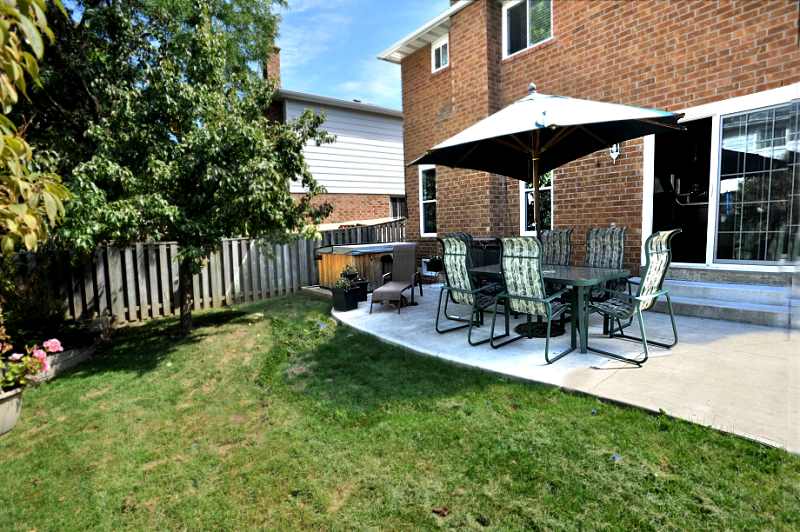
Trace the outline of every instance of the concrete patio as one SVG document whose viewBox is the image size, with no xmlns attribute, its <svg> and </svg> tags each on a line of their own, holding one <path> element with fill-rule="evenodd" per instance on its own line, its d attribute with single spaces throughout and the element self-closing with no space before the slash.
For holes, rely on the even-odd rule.
<svg viewBox="0 0 800 532">
<path fill-rule="evenodd" d="M 671 350 L 650 348 L 650 362 L 639 368 L 590 354 L 580 354 L 577 350 L 551 365 L 546 365 L 543 357 L 544 339 L 521 340 L 499 349 L 492 349 L 487 343 L 473 348 L 467 342 L 465 329 L 445 334 L 435 333 L 434 320 L 440 285 L 427 285 L 424 297 L 416 297 L 419 305 L 405 308 L 398 314 L 395 307 L 377 305 L 369 315 L 369 301 L 350 312 L 332 312 L 335 318 L 348 326 L 418 353 L 531 381 L 545 383 L 658 412 L 663 410 L 670 415 L 755 440 L 800 454 L 800 352 L 795 331 L 793 338 L 785 329 L 691 317 L 677 316 L 680 343 Z M 631 356 L 641 353 L 641 344 L 602 337 L 602 321 L 595 314 L 590 324 L 589 345 Z M 671 331 L 667 315 L 650 312 L 645 314 L 649 338 L 668 340 Z M 568 333 L 551 341 L 551 349 L 555 354 L 569 346 Z M 477 337 L 488 337 L 491 314 L 487 314 L 487 324 L 477 330 Z M 453 305 L 451 311 L 465 316 L 469 309 Z"/>
</svg>

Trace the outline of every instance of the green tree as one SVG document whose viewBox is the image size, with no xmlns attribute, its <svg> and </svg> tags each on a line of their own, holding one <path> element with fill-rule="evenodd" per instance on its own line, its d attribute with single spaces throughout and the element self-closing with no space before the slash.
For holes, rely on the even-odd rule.
<svg viewBox="0 0 800 532">
<path fill-rule="evenodd" d="M 0 117 L 0 230 L 0 248 L 4 254 L 11 253 L 21 244 L 29 250 L 35 250 L 41 241 L 47 238 L 50 230 L 64 213 L 63 201 L 68 195 L 56 174 L 38 171 L 33 164 L 33 151 L 8 115 L 21 96 L 27 96 L 27 86 L 26 75 L 38 84 L 39 78 L 38 60 L 42 57 L 44 50 L 43 34 L 52 40 L 53 35 L 47 24 L 45 0 L 4 0 L 0 8 L 0 103 L 2 110 Z"/>
<path fill-rule="evenodd" d="M 19 99 L 19 95 L 27 96 L 27 85 L 26 76 L 38 84 L 39 78 L 38 60 L 42 57 L 44 50 L 43 34 L 52 41 L 53 35 L 49 28 L 45 14 L 47 7 L 45 0 L 4 0 L 0 7 L 0 103 L 2 110 L 0 117 L 0 214 L 0 251 L 4 256 L 12 253 L 20 244 L 29 250 L 35 250 L 63 214 L 64 210 L 62 201 L 68 197 L 67 191 L 60 183 L 57 175 L 38 171 L 32 165 L 33 152 L 8 115 Z M 0 308 L 0 357 L 11 349 L 11 343 L 5 329 L 2 308 Z M 0 278 L 0 284 L 9 283 L 8 279 Z M 0 359 L 0 370 L 4 365 Z"/>
<path fill-rule="evenodd" d="M 323 118 L 308 112 L 290 125 L 271 122 L 265 116 L 274 90 L 269 83 L 247 71 L 231 67 L 224 34 L 215 30 L 211 0 L 195 1 L 194 15 L 183 19 L 153 12 L 142 18 L 136 10 L 117 10 L 114 21 L 128 29 L 120 33 L 132 36 L 128 42 L 115 44 L 130 52 L 127 63 L 137 67 L 127 75 L 95 82 L 91 87 L 100 103 L 98 117 L 86 131 L 93 148 L 92 157 L 75 167 L 68 183 L 75 196 L 69 207 L 69 215 L 58 235 L 73 248 L 91 251 L 99 243 L 124 243 L 137 240 L 174 240 L 179 244 L 181 325 L 184 332 L 191 328 L 191 277 L 225 236 L 242 236 L 276 240 L 314 234 L 314 225 L 330 212 L 329 205 L 312 205 L 311 198 L 322 191 L 308 170 L 301 150 L 307 141 L 328 142 L 332 138 L 320 129 Z M 299 180 L 310 191 L 297 201 L 289 193 L 289 180 Z"/>
</svg>

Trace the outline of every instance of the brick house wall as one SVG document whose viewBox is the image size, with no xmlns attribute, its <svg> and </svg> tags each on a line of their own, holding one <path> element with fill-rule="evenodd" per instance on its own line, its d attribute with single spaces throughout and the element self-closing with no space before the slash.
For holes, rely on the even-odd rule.
<svg viewBox="0 0 800 532">
<path fill-rule="evenodd" d="M 416 51 L 402 61 L 405 153 L 406 163 L 420 156 L 426 149 L 526 94 L 528 82 L 535 81 L 540 92 L 677 111 L 688 107 L 771 89 L 800 81 L 799 3 L 795 0 L 695 1 L 553 0 L 553 39 L 503 60 L 501 56 L 501 4 L 495 0 L 477 0 L 451 17 L 450 40 L 450 67 L 431 75 L 429 46 Z M 625 258 L 627 267 L 637 268 L 640 260 L 643 175 L 643 142 L 638 140 L 622 143 L 622 154 L 614 164 L 603 150 L 555 170 L 554 225 L 574 227 L 573 262 L 584 261 L 585 234 L 590 226 L 614 223 L 629 227 Z M 478 172 L 438 169 L 437 218 L 439 234 L 459 229 L 477 234 L 510 235 L 519 233 L 519 181 Z M 419 238 L 418 169 L 413 167 L 406 170 L 410 238 Z M 433 253 L 431 240 L 423 240 L 422 253 Z"/>
<path fill-rule="evenodd" d="M 318 204 L 326 202 L 333 206 L 333 211 L 329 217 L 325 219 L 323 223 L 335 223 L 339 222 L 385 218 L 391 216 L 390 195 L 374 194 L 348 194 L 339 193 L 335 194 L 323 194 L 314 198 L 311 204 Z M 299 194 L 292 194 L 297 199 L 303 196 Z"/>
</svg>

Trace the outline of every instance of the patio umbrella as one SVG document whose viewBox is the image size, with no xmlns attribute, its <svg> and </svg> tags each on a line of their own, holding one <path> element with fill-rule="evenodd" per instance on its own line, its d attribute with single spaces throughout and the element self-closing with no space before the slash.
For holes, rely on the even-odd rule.
<svg viewBox="0 0 800 532">
<path fill-rule="evenodd" d="M 671 129 L 683 130 L 676 122 L 684 115 L 659 110 L 538 93 L 534 84 L 530 84 L 528 95 L 435 146 L 409 165 L 430 164 L 485 171 L 532 182 L 534 188 L 535 216 L 536 226 L 541 228 L 538 192 L 540 175 L 569 162 L 619 142 Z"/>
</svg>

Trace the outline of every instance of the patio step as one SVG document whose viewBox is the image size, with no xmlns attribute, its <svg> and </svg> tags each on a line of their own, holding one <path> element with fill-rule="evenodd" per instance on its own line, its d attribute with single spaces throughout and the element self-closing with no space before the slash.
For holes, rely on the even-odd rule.
<svg viewBox="0 0 800 532">
<path fill-rule="evenodd" d="M 716 283 L 703 281 L 666 280 L 663 287 L 669 290 L 675 314 L 742 322 L 763 325 L 786 327 L 789 323 L 789 293 L 787 288 L 767 285 Z M 667 312 L 666 300 L 660 299 L 653 310 Z"/>
</svg>

